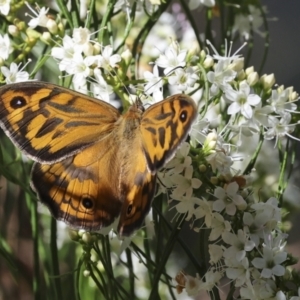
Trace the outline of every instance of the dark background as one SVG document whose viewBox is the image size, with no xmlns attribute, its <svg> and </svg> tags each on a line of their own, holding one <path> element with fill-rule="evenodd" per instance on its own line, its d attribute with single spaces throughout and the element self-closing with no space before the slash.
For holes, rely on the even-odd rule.
<svg viewBox="0 0 300 300">
<path fill-rule="evenodd" d="M 296 91 L 300 92 L 300 1 L 296 0 L 281 1 L 277 0 L 266 0 L 261 2 L 267 6 L 268 12 L 267 16 L 270 21 L 268 22 L 270 35 L 270 47 L 268 57 L 264 68 L 264 72 L 269 73 L 274 73 L 278 84 L 283 84 L 286 86 L 294 86 Z M 275 17 L 279 19 L 276 21 L 271 21 Z M 257 39 L 257 41 L 263 42 L 262 38 Z"/>
<path fill-rule="evenodd" d="M 267 15 L 270 35 L 270 48 L 266 63 L 263 69 L 263 73 L 275 73 L 276 82 L 280 85 L 282 84 L 286 87 L 291 86 L 300 94 L 300 0 L 283 1 L 275 0 L 266 0 L 261 2 L 267 6 L 268 11 Z M 290 198 L 295 206 L 300 207 L 300 166 L 299 162 L 300 158 L 300 142 L 299 142 L 296 161 L 293 167 L 293 173 L 286 191 L 286 198 Z M 300 236 L 299 232 L 300 224 L 300 212 L 290 212 L 292 229 L 289 233 L 289 249 L 295 256 L 300 257 Z M 255 61 L 260 62 L 259 57 L 255 57 L 253 60 L 255 66 Z M 263 42 L 263 38 L 256 38 L 256 42 Z M 275 17 L 279 19 L 276 22 L 271 20 Z M 298 262 L 297 268 L 300 269 L 300 265 Z"/>
</svg>

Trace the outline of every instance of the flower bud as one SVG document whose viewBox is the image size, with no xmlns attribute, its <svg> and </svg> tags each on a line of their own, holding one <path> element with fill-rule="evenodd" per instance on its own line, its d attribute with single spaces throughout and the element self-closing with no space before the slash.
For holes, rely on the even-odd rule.
<svg viewBox="0 0 300 300">
<path fill-rule="evenodd" d="M 264 89 L 266 89 L 267 90 L 272 88 L 272 87 L 275 83 L 276 82 L 274 74 L 272 73 L 273 74 L 266 75 L 266 74 L 262 76 L 260 80 L 263 85 Z"/>
<path fill-rule="evenodd" d="M 296 100 L 299 98 L 299 94 L 295 91 L 293 91 L 289 96 L 289 100 L 291 101 Z"/>
<path fill-rule="evenodd" d="M 239 81 L 243 81 L 246 77 L 246 75 L 243 69 L 242 70 L 238 72 L 237 77 L 237 78 Z"/>
<path fill-rule="evenodd" d="M 215 185 L 217 185 L 219 181 L 217 177 L 214 176 L 210 178 L 210 182 Z"/>
<path fill-rule="evenodd" d="M 19 34 L 19 30 L 17 26 L 13 25 L 9 25 L 8 28 L 8 30 L 9 34 L 13 36 L 13 37 L 17 37 Z"/>
<path fill-rule="evenodd" d="M 44 31 L 41 37 L 41 40 L 47 44 L 49 45 L 52 41 L 52 38 L 50 33 L 45 31 L 45 33 Z"/>
<path fill-rule="evenodd" d="M 248 76 L 252 73 L 254 72 L 254 67 L 252 66 L 250 67 L 248 67 L 245 71 L 246 75 Z"/>
<path fill-rule="evenodd" d="M 69 229 L 71 230 L 69 230 L 69 235 L 72 240 L 77 241 L 79 238 L 78 231 L 74 230 Z"/>
<path fill-rule="evenodd" d="M 200 54 L 200 58 L 203 59 L 205 59 L 207 55 L 205 51 L 203 50 L 201 50 Z"/>
<path fill-rule="evenodd" d="M 259 76 L 257 72 L 253 72 L 249 74 L 247 78 L 247 83 L 250 85 L 248 86 L 253 86 L 258 82 L 259 78 Z"/>
<path fill-rule="evenodd" d="M 206 165 L 202 164 L 199 166 L 199 171 L 202 173 L 206 172 L 207 168 Z"/>
<path fill-rule="evenodd" d="M 50 33 L 55 34 L 57 34 L 58 30 L 58 28 L 57 24 L 54 19 L 49 18 L 46 24 L 46 28 L 48 29 Z"/>
<path fill-rule="evenodd" d="M 125 50 L 125 51 L 121 53 L 121 57 L 125 62 L 127 64 L 131 61 L 132 57 L 132 54 L 130 50 L 128 49 Z"/>
<path fill-rule="evenodd" d="M 204 68 L 209 69 L 207 68 L 211 68 L 214 64 L 214 61 L 212 57 L 208 55 L 208 57 L 207 55 L 203 63 Z"/>
<path fill-rule="evenodd" d="M 230 69 L 237 72 L 241 71 L 244 67 L 244 58 L 242 57 L 237 59 L 227 67 L 229 68 L 227 69 Z"/>
<path fill-rule="evenodd" d="M 82 236 L 82 241 L 86 243 L 87 244 L 89 244 L 93 242 L 93 239 L 90 233 L 91 232 L 84 232 Z"/>
<path fill-rule="evenodd" d="M 85 55 L 86 56 L 92 56 L 94 51 L 94 48 L 92 44 L 91 43 L 87 43 L 83 45 L 83 52 Z"/>
</svg>

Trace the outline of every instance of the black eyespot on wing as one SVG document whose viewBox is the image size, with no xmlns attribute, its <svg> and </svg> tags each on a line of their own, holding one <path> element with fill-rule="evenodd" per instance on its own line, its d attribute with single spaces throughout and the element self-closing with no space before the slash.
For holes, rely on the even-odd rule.
<svg viewBox="0 0 300 300">
<path fill-rule="evenodd" d="M 127 215 L 130 215 L 132 211 L 133 207 L 133 206 L 134 205 L 130 204 L 127 209 Z"/>
<path fill-rule="evenodd" d="M 94 201 L 90 198 L 89 197 L 85 197 L 83 198 L 82 199 L 82 204 L 85 209 L 92 209 L 94 205 Z"/>
<path fill-rule="evenodd" d="M 183 110 L 180 114 L 180 121 L 183 123 L 185 123 L 187 119 L 188 115 L 188 112 L 185 110 Z"/>
<path fill-rule="evenodd" d="M 13 98 L 10 102 L 10 104 L 11 108 L 16 109 L 20 108 L 26 105 L 27 103 L 25 98 L 20 96 L 17 96 Z"/>
</svg>

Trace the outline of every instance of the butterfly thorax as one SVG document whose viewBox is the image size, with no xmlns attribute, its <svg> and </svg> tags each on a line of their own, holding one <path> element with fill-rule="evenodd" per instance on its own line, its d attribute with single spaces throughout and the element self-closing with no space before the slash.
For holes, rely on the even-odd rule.
<svg viewBox="0 0 300 300">
<path fill-rule="evenodd" d="M 133 104 L 123 116 L 120 126 L 121 126 L 122 137 L 127 140 L 132 141 L 133 141 L 136 136 L 137 131 L 136 131 L 139 127 L 141 123 L 142 116 L 144 112 L 144 107 L 136 102 L 137 103 Z"/>
</svg>

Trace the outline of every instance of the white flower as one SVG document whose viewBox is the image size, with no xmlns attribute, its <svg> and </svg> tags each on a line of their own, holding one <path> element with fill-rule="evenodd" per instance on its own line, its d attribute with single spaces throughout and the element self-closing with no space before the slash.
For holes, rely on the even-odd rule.
<svg viewBox="0 0 300 300">
<path fill-rule="evenodd" d="M 211 291 L 214 287 L 214 286 L 218 284 L 220 280 L 223 276 L 223 274 L 222 273 L 217 271 L 213 268 L 209 268 L 211 269 L 205 274 L 205 278 L 204 287 L 206 291 Z"/>
<path fill-rule="evenodd" d="M 10 10 L 10 4 L 11 0 L 1 0 L 0 3 L 0 13 L 4 15 L 8 15 L 8 14 Z M 1 49 L 1 45 L 0 47 Z"/>
<path fill-rule="evenodd" d="M 171 197 L 174 200 L 179 201 L 178 204 L 177 204 L 171 208 L 171 209 L 175 208 L 179 214 L 186 214 L 186 216 L 185 220 L 187 221 L 191 219 L 194 213 L 195 209 L 195 205 L 199 205 L 201 199 L 191 196 L 182 196 L 178 194 L 172 194 Z"/>
<path fill-rule="evenodd" d="M 250 281 L 250 272 L 249 263 L 248 259 L 245 257 L 240 261 L 233 261 L 230 263 L 230 267 L 225 268 L 226 272 L 226 276 L 230 279 L 231 279 L 235 280 L 235 287 L 239 287 Z M 225 258 L 225 263 L 227 262 Z"/>
<path fill-rule="evenodd" d="M 247 40 L 248 40 L 250 36 L 250 32 L 252 31 L 260 33 L 259 30 L 263 23 L 263 17 L 262 17 L 260 9 L 252 5 L 249 5 L 249 14 L 236 14 L 235 17 L 233 28 L 233 32 L 239 32 L 240 36 L 242 36 Z"/>
<path fill-rule="evenodd" d="M 230 173 L 230 168 L 233 163 L 233 161 L 231 157 L 226 155 L 223 151 L 215 151 L 215 152 L 211 154 L 206 158 L 207 162 L 211 165 L 213 172 L 216 172 L 217 169 L 221 174 L 226 174 Z"/>
<path fill-rule="evenodd" d="M 222 238 L 224 242 L 232 246 L 228 248 L 227 248 L 224 254 L 225 257 L 234 257 L 235 260 L 240 262 L 244 259 L 246 255 L 246 251 L 251 251 L 255 246 L 255 244 L 243 230 L 239 229 L 237 235 L 234 234 L 230 232 L 225 232 L 222 234 Z"/>
<path fill-rule="evenodd" d="M 216 95 L 219 91 L 219 89 L 220 89 L 224 90 L 228 83 L 234 79 L 237 73 L 231 69 L 228 69 L 229 62 L 225 60 L 221 60 L 215 65 L 215 69 L 214 71 L 210 71 L 207 73 L 207 77 L 208 81 L 213 84 L 212 85 L 210 89 L 212 94 L 212 95 Z"/>
<path fill-rule="evenodd" d="M 73 75 L 74 75 L 73 80 L 74 85 L 79 86 L 77 87 L 82 86 L 82 83 L 85 82 L 85 78 L 86 78 L 91 75 L 90 63 L 87 58 L 82 58 L 84 57 L 80 54 L 74 54 L 74 57 L 66 67 L 65 69 L 68 74 Z"/>
<path fill-rule="evenodd" d="M 29 21 L 28 26 L 32 28 L 34 28 L 38 26 L 45 27 L 47 27 L 47 24 L 50 19 L 48 18 L 47 14 L 49 10 L 49 8 L 41 7 L 43 8 L 41 8 L 37 6 L 37 13 L 26 1 L 25 3 L 26 5 L 31 11 L 34 15 L 36 17 L 30 16 L 32 19 Z"/>
<path fill-rule="evenodd" d="M 4 66 L 1 67 L 1 71 L 4 76 L 6 77 L 5 81 L 7 84 L 19 82 L 27 81 L 29 80 L 29 76 L 28 72 L 24 71 L 22 71 L 25 66 L 19 71 L 19 69 L 18 71 L 20 64 L 19 67 L 16 63 L 12 62 L 10 66 L 10 69 Z"/>
<path fill-rule="evenodd" d="M 4 34 L 4 36 L 3 37 L 0 33 L 0 59 L 4 60 L 4 61 L 8 58 L 10 53 L 12 53 L 13 49 L 11 45 L 10 40 L 8 34 Z"/>
<path fill-rule="evenodd" d="M 170 76 L 168 79 L 169 83 L 172 85 L 176 85 L 176 88 L 180 91 L 185 91 L 189 88 L 193 87 L 198 79 L 199 79 L 199 76 L 197 75 L 192 67 L 188 67 L 185 71 L 183 68 L 177 69 L 175 70 L 175 74 Z"/>
<path fill-rule="evenodd" d="M 82 51 L 86 56 L 91 56 L 93 53 L 93 47 L 91 43 L 90 42 L 90 38 L 91 34 L 89 30 L 90 29 L 80 27 L 78 28 L 74 28 L 72 36 L 73 41 L 75 45 L 76 51 L 78 52 Z"/>
<path fill-rule="evenodd" d="M 227 111 L 229 115 L 234 115 L 239 112 L 247 119 L 251 119 L 253 114 L 252 107 L 257 105 L 261 102 L 261 98 L 258 95 L 254 94 L 250 94 L 250 86 L 244 81 L 242 81 L 239 86 L 239 90 L 237 91 L 231 88 L 231 86 L 227 86 L 225 90 L 225 98 L 230 101 L 232 101 Z"/>
<path fill-rule="evenodd" d="M 185 168 L 190 166 L 192 162 L 192 160 L 190 156 L 188 155 L 190 150 L 190 144 L 186 142 L 184 142 L 176 152 L 174 157 L 166 164 L 165 168 L 168 169 L 173 169 L 172 173 L 176 173 L 177 174 L 182 173 Z"/>
<path fill-rule="evenodd" d="M 203 290 L 203 284 L 204 284 L 202 280 L 197 276 L 198 277 L 193 277 L 189 275 L 185 275 L 185 287 L 186 291 L 189 296 L 194 296 L 198 295 L 200 290 Z"/>
<path fill-rule="evenodd" d="M 281 137 L 287 136 L 293 139 L 298 140 L 300 140 L 290 134 L 291 131 L 292 133 L 295 129 L 296 124 L 290 124 L 291 118 L 291 114 L 287 113 L 286 113 L 279 119 L 274 116 L 269 116 L 269 126 L 270 126 L 265 133 L 265 138 L 266 140 L 270 140 L 276 137 L 275 147 L 277 145 L 278 139 L 283 138 Z"/>
<path fill-rule="evenodd" d="M 213 241 L 217 239 L 225 232 L 227 232 L 231 230 L 231 226 L 229 221 L 226 221 L 222 215 L 216 212 L 215 211 L 212 215 L 211 227 L 211 231 L 209 236 L 209 240 L 212 241 Z"/>
<path fill-rule="evenodd" d="M 109 102 L 109 95 L 113 93 L 113 88 L 109 85 L 107 83 L 104 79 L 101 74 L 101 72 L 99 69 L 95 69 L 94 72 L 94 73 L 97 83 L 92 83 L 91 88 L 93 93 L 95 97 L 104 101 Z"/>
<path fill-rule="evenodd" d="M 197 119 L 193 124 L 189 133 L 191 141 L 190 140 L 191 145 L 192 145 L 195 147 L 199 144 L 203 145 L 206 139 L 206 134 L 208 130 L 210 123 L 207 119 L 203 118 L 200 114 L 198 114 Z"/>
<path fill-rule="evenodd" d="M 169 46 L 165 51 L 165 53 L 160 55 L 158 59 L 156 60 L 156 64 L 160 67 L 165 69 L 164 72 L 165 75 L 169 74 L 172 71 L 179 67 L 184 67 L 186 64 L 185 60 L 187 51 L 185 50 L 180 50 L 178 43 L 174 41 L 172 41 L 172 42 Z"/>
<path fill-rule="evenodd" d="M 112 46 L 108 45 L 109 46 L 105 46 L 103 50 L 101 55 L 97 55 L 93 57 L 91 57 L 97 65 L 97 66 L 105 69 L 108 70 L 117 66 L 117 63 L 121 61 L 121 56 L 118 54 L 111 55 L 113 54 L 113 50 Z"/>
<path fill-rule="evenodd" d="M 210 257 L 210 261 L 208 261 L 212 264 L 215 264 L 219 262 L 221 259 L 223 255 L 223 250 L 222 246 L 214 244 L 209 244 L 208 246 L 208 250 Z"/>
<path fill-rule="evenodd" d="M 73 40 L 70 36 L 66 35 L 65 35 L 62 40 L 62 47 L 53 47 L 51 51 L 51 55 L 55 58 L 62 61 L 59 62 L 59 67 L 60 71 L 65 71 L 68 67 L 69 69 L 69 65 L 72 65 L 74 57 L 81 54 L 81 47 L 75 46 L 75 44 Z"/>
<path fill-rule="evenodd" d="M 246 202 L 241 195 L 237 194 L 239 187 L 237 183 L 235 182 L 231 182 L 224 189 L 220 187 L 216 187 L 215 192 L 214 190 L 214 195 L 217 199 L 213 204 L 213 209 L 216 211 L 220 212 L 224 210 L 225 208 L 226 213 L 229 215 L 235 215 L 237 207 L 239 209 L 243 209 L 247 206 Z"/>
<path fill-rule="evenodd" d="M 252 260 L 252 263 L 254 267 L 258 269 L 262 269 L 261 276 L 264 278 L 270 278 L 275 275 L 276 276 L 283 276 L 285 273 L 285 267 L 281 265 L 286 259 L 287 257 L 287 253 L 285 252 L 274 252 L 272 248 L 267 247 L 263 247 L 263 257 L 261 258 L 257 257 Z"/>
<path fill-rule="evenodd" d="M 145 84 L 144 91 L 146 95 L 150 95 L 153 94 L 153 98 L 157 101 L 159 101 L 163 99 L 162 89 L 163 83 L 162 79 L 159 75 L 159 71 L 157 66 L 156 64 L 153 68 L 153 73 L 149 71 L 145 71 L 144 74 L 144 79 L 145 79 L 147 83 Z"/>
<path fill-rule="evenodd" d="M 251 238 L 251 239 L 255 244 L 257 247 L 260 243 L 260 239 L 264 237 L 264 233 L 265 234 L 269 233 L 269 229 L 266 228 L 266 224 L 268 221 L 268 216 L 269 216 L 267 211 L 265 211 L 265 213 L 258 214 L 254 214 L 254 216 L 248 212 L 245 212 L 243 216 L 243 221 L 245 225 L 246 225 L 245 230 L 247 230 Z"/>
<path fill-rule="evenodd" d="M 277 90 L 272 90 L 272 94 L 270 98 L 267 101 L 271 106 L 274 110 L 274 112 L 282 116 L 284 116 L 286 112 L 292 112 L 296 110 L 297 109 L 297 105 L 291 102 L 289 102 L 289 96 L 290 92 L 289 89 L 285 89 L 285 90 L 279 93 Z"/>
<path fill-rule="evenodd" d="M 172 181 L 176 186 L 171 196 L 173 198 L 174 196 L 179 197 L 185 195 L 188 197 L 191 197 L 193 193 L 193 189 L 197 189 L 201 186 L 202 182 L 197 178 L 193 178 L 193 174 L 194 170 L 193 171 L 193 166 L 189 166 L 187 167 L 186 167 L 184 172 L 184 176 L 180 174 L 174 174 L 171 179 Z"/>
<path fill-rule="evenodd" d="M 200 219 L 204 217 L 204 222 L 205 224 L 209 229 L 212 225 L 213 216 L 212 209 L 212 202 L 205 199 L 202 199 L 197 203 L 198 205 L 194 212 L 194 215 L 196 219 Z M 201 229 L 193 227 L 195 231 L 199 231 Z"/>
</svg>

